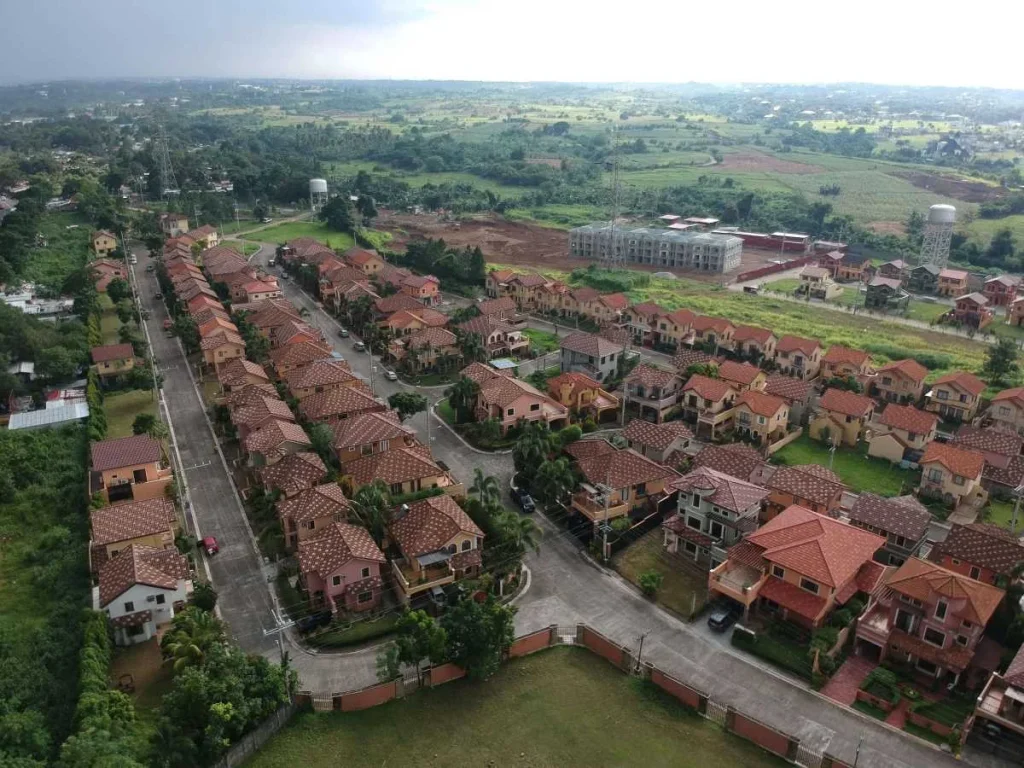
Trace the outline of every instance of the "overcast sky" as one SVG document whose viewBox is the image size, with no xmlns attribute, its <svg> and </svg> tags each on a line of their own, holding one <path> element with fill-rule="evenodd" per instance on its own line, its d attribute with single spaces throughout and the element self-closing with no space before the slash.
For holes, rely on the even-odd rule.
<svg viewBox="0 0 1024 768">
<path fill-rule="evenodd" d="M 1024 89 L 1021 31 L 1024 26 L 1024 1 L 984 0 L 967 4 L 945 0 L 892 0 L 886 3 L 838 3 L 821 0 L 732 0 L 727 2 L 555 0 L 175 0 L 166 3 L 149 0 L 0 0 L 0 83 L 69 78 L 151 77 L 155 76 L 442 79 L 526 81 L 703 82 L 825 82 L 850 81 L 918 85 L 992 86 Z"/>
</svg>

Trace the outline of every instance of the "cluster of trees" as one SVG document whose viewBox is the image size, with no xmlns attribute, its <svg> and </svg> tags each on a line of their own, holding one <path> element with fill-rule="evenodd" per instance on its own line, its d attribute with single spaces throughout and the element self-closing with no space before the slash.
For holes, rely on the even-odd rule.
<svg viewBox="0 0 1024 768">
<path fill-rule="evenodd" d="M 506 579 L 518 577 L 523 558 L 530 549 L 539 553 L 540 528 L 530 519 L 504 507 L 501 500 L 500 487 L 495 477 L 486 475 L 477 467 L 474 471 L 474 481 L 469 490 L 470 495 L 461 503 L 466 512 L 485 534 L 482 556 L 483 581 L 485 586 L 497 585 L 497 591 L 502 595 Z"/>
<path fill-rule="evenodd" d="M 406 267 L 422 274 L 430 274 L 440 278 L 447 289 L 454 289 L 483 286 L 486 278 L 486 263 L 480 247 L 459 249 L 449 248 L 443 239 L 427 239 L 409 243 L 405 253 L 389 255 L 389 260 L 396 265 Z"/>
<path fill-rule="evenodd" d="M 32 394 L 41 400 L 43 385 L 67 382 L 74 378 L 88 359 L 87 326 L 78 319 L 60 321 L 56 323 L 42 321 L 5 304 L 0 304 L 0 397 L 5 403 L 11 395 Z M 18 362 L 35 362 L 37 380 L 26 382 L 8 372 L 8 365 Z"/>
<path fill-rule="evenodd" d="M 544 504 L 556 504 L 564 502 L 576 485 L 576 478 L 569 460 L 562 453 L 562 449 L 582 436 L 582 428 L 577 425 L 570 425 L 557 432 L 550 430 L 546 422 L 536 421 L 523 425 L 513 449 L 513 461 L 520 485 L 527 487 L 536 500 Z"/>
<path fill-rule="evenodd" d="M 791 133 L 780 138 L 784 149 L 799 147 L 819 152 L 858 157 L 871 157 L 877 145 L 875 138 L 862 127 L 851 130 L 845 127 L 835 132 L 825 132 L 816 130 L 810 122 L 800 124 L 793 124 Z"/>
<path fill-rule="evenodd" d="M 1024 213 L 1024 193 L 1017 192 L 997 200 L 985 202 L 979 205 L 978 214 L 981 218 L 992 219 L 1004 218 L 1008 216 Z"/>
</svg>

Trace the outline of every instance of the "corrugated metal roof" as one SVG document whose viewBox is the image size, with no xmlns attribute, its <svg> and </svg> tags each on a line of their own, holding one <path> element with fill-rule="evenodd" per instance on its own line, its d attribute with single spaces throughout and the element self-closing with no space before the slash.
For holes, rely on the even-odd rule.
<svg viewBox="0 0 1024 768">
<path fill-rule="evenodd" d="M 11 416 L 8 427 L 9 430 L 26 429 L 46 427 L 83 419 L 88 417 L 89 409 L 87 403 L 77 403 L 63 407 L 18 413 Z"/>
</svg>

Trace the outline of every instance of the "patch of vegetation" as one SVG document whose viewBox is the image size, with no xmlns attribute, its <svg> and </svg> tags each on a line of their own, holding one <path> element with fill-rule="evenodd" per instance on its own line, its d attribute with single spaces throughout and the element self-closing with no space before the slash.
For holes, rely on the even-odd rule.
<svg viewBox="0 0 1024 768">
<path fill-rule="evenodd" d="M 302 237 L 312 238 L 327 245 L 336 251 L 341 252 L 351 247 L 355 244 L 351 235 L 333 230 L 325 223 L 314 221 L 283 222 L 242 236 L 247 240 L 280 244 Z"/>
<path fill-rule="evenodd" d="M 911 492 L 919 483 L 919 471 L 904 470 L 886 460 L 868 456 L 864 445 L 855 450 L 844 447 L 838 448 L 832 457 L 826 444 L 813 440 L 805 434 L 773 455 L 773 460 L 777 463 L 788 465 L 816 464 L 832 468 L 849 488 L 856 493 L 870 491 L 885 496 L 895 496 Z"/>
<path fill-rule="evenodd" d="M 157 404 L 152 390 L 142 389 L 108 393 L 104 398 L 103 405 L 107 422 L 107 438 L 127 437 L 133 435 L 132 426 L 135 419 L 139 414 L 146 414 L 157 415 Z"/>
<path fill-rule="evenodd" d="M 377 618 L 358 618 L 350 622 L 340 622 L 334 623 L 324 630 L 311 635 L 306 642 L 313 647 L 324 648 L 346 647 L 361 644 L 391 634 L 394 630 L 400 615 L 389 613 Z"/>
<path fill-rule="evenodd" d="M 657 602 L 682 617 L 692 619 L 703 607 L 707 600 L 706 582 L 686 570 L 667 553 L 662 545 L 662 536 L 660 530 L 653 530 L 613 556 L 612 565 L 618 573 L 640 589 L 644 589 L 644 575 L 651 572 L 658 575 L 663 579 L 654 592 Z"/>
<path fill-rule="evenodd" d="M 524 336 L 530 339 L 530 349 L 536 352 L 538 356 L 550 353 L 559 349 L 559 338 L 555 333 L 529 328 L 525 328 L 522 332 Z"/>
</svg>

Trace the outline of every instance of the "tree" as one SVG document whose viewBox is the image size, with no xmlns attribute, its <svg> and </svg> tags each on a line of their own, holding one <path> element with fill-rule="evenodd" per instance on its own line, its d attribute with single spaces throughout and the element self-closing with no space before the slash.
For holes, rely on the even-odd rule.
<svg viewBox="0 0 1024 768">
<path fill-rule="evenodd" d="M 389 490 L 383 480 L 375 480 L 371 483 L 360 487 L 355 493 L 350 501 L 353 521 L 366 528 L 378 545 L 382 543 L 392 516 L 392 507 Z"/>
<path fill-rule="evenodd" d="M 330 426 L 322 422 L 305 426 L 306 433 L 310 441 L 312 448 L 326 465 L 332 464 L 334 460 L 333 449 L 334 434 Z"/>
<path fill-rule="evenodd" d="M 118 277 L 111 280 L 107 287 L 107 294 L 110 299 L 115 305 L 124 299 L 132 298 L 132 291 L 130 285 L 126 280 Z"/>
<path fill-rule="evenodd" d="M 500 506 L 500 487 L 497 479 L 493 476 L 485 475 L 482 469 L 477 466 L 474 470 L 474 480 L 469 490 L 470 493 L 475 494 L 484 506 L 489 508 Z"/>
<path fill-rule="evenodd" d="M 345 196 L 338 196 L 330 200 L 327 204 L 323 206 L 318 214 L 319 219 L 327 224 L 329 228 L 341 232 L 351 232 L 354 226 L 354 222 L 349 202 Z"/>
<path fill-rule="evenodd" d="M 446 642 L 447 638 L 445 629 L 423 610 L 406 611 L 396 624 L 397 637 L 394 642 L 398 652 L 397 656 L 398 662 L 415 666 L 418 680 L 421 678 L 421 663 L 425 659 L 436 665 L 445 661 Z"/>
<path fill-rule="evenodd" d="M 513 455 L 514 465 L 517 473 L 535 471 L 547 458 L 550 447 L 550 431 L 546 422 L 539 421 L 527 423 L 522 431 L 513 448 Z"/>
<path fill-rule="evenodd" d="M 498 526 L 501 530 L 501 537 L 504 544 L 511 544 L 521 553 L 531 550 L 538 554 L 540 550 L 539 541 L 542 536 L 542 530 L 531 518 L 503 508 L 498 513 Z"/>
<path fill-rule="evenodd" d="M 1019 366 L 1017 361 L 1018 349 L 1013 339 L 1002 337 L 994 345 L 990 346 L 987 352 L 987 358 L 982 370 L 983 374 L 989 378 L 991 384 L 999 386 L 1004 384 L 1016 377 L 1019 372 Z"/>
<path fill-rule="evenodd" d="M 135 418 L 132 425 L 132 430 L 134 435 L 147 435 L 153 438 L 161 438 L 167 435 L 167 428 L 165 424 L 157 418 L 156 414 L 150 413 L 140 413 Z"/>
<path fill-rule="evenodd" d="M 392 395 L 388 398 L 388 403 L 391 408 L 398 412 L 400 420 L 404 421 L 409 417 L 417 413 L 425 411 L 428 405 L 426 397 L 424 395 L 412 392 L 399 392 Z"/>
<path fill-rule="evenodd" d="M 517 608 L 499 603 L 494 597 L 490 596 L 482 603 L 468 597 L 462 599 L 449 609 L 442 618 L 441 623 L 447 635 L 446 651 L 448 659 L 464 669 L 471 679 L 485 679 L 497 671 L 504 655 L 508 650 L 514 638 L 514 618 Z"/>
<path fill-rule="evenodd" d="M 175 318 L 172 328 L 173 332 L 181 341 L 186 353 L 190 354 L 199 351 L 201 339 L 198 328 L 193 317 L 190 315 L 182 313 Z M 247 353 L 250 351 L 248 345 L 246 348 Z"/>
<path fill-rule="evenodd" d="M 368 227 L 372 224 L 372 220 L 377 217 L 378 213 L 374 199 L 367 195 L 359 195 L 355 206 L 363 221 L 363 225 Z"/>
<path fill-rule="evenodd" d="M 449 388 L 445 392 L 449 404 L 455 412 L 457 423 L 464 423 L 472 420 L 480 387 L 477 382 L 467 377 L 463 376 Z"/>
<path fill-rule="evenodd" d="M 55 346 L 41 350 L 36 361 L 36 370 L 39 375 L 52 382 L 66 381 L 73 378 L 78 370 L 80 361 L 76 355 L 67 348 L 62 346 Z"/>
<path fill-rule="evenodd" d="M 649 597 L 653 597 L 661 587 L 664 578 L 662 574 L 657 571 L 649 570 L 640 574 L 639 579 L 639 585 L 644 594 Z"/>
<path fill-rule="evenodd" d="M 216 605 L 218 594 L 210 583 L 203 582 L 195 585 L 191 599 L 191 604 L 198 609 L 208 612 L 212 612 Z"/>
<path fill-rule="evenodd" d="M 533 476 L 531 485 L 539 500 L 545 503 L 552 504 L 560 503 L 575 485 L 575 478 L 568 461 L 564 456 L 553 460 L 547 460 L 540 464 Z"/>
<path fill-rule="evenodd" d="M 117 302 L 116 307 L 116 313 L 120 322 L 123 323 L 127 323 L 131 322 L 134 316 L 135 308 L 135 303 L 130 297 Z"/>
<path fill-rule="evenodd" d="M 481 362 L 486 360 L 487 354 L 482 342 L 480 334 L 476 333 L 469 333 L 464 335 L 460 341 L 460 350 L 465 361 L 470 362 Z"/>
<path fill-rule="evenodd" d="M 1007 228 L 998 230 L 991 240 L 985 252 L 985 260 L 988 265 L 1003 267 L 1008 265 L 1012 261 L 1016 251 L 1015 239 L 1011 230 Z"/>
<path fill-rule="evenodd" d="M 210 651 L 214 646 L 223 644 L 225 639 L 224 624 L 211 612 L 192 607 L 188 607 L 174 617 L 171 630 L 165 634 L 160 643 L 162 652 L 173 660 L 173 668 L 176 673 L 188 666 L 201 665 Z"/>
</svg>

